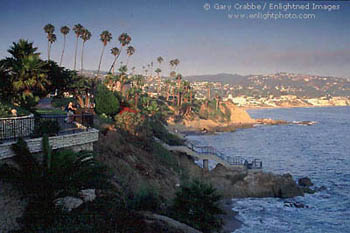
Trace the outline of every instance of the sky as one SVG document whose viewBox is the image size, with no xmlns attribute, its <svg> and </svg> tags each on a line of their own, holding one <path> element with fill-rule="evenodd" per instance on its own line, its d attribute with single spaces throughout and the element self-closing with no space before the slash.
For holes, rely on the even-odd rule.
<svg viewBox="0 0 350 233">
<path fill-rule="evenodd" d="M 12 43 L 22 38 L 33 42 L 41 54 L 42 59 L 47 59 L 47 41 L 43 26 L 51 22 L 56 28 L 57 41 L 53 44 L 51 58 L 58 62 L 60 57 L 63 45 L 63 37 L 59 30 L 61 26 L 67 25 L 71 28 L 76 24 L 80 23 L 92 33 L 92 38 L 85 43 L 84 69 L 97 70 L 99 57 L 102 49 L 102 42 L 98 39 L 101 32 L 106 29 L 112 33 L 113 39 L 106 47 L 102 63 L 102 70 L 108 71 L 114 58 L 110 53 L 111 47 L 120 47 L 117 37 L 125 31 L 132 37 L 131 45 L 136 48 L 136 53 L 130 58 L 129 65 L 136 67 L 138 71 L 152 61 L 157 65 L 156 58 L 161 55 L 166 61 L 160 66 L 165 75 L 170 72 L 169 61 L 177 57 L 180 61 L 177 71 L 185 75 L 195 75 L 225 73 L 248 74 L 266 74 L 283 72 L 350 77 L 350 1 L 327 1 L 247 0 L 83 0 L 62 0 L 58 1 L 42 0 L 0 0 L 1 5 L 0 22 L 0 59 L 10 56 L 7 52 Z M 63 64 L 66 68 L 73 68 L 75 36 L 72 30 L 67 37 L 67 44 Z M 259 17 L 252 14 L 268 17 L 267 13 L 273 13 L 275 17 L 285 17 L 285 19 L 251 19 L 246 17 Z M 271 3 L 275 6 L 295 5 L 298 9 L 279 10 L 275 8 L 269 8 Z M 286 19 L 288 13 L 304 19 Z M 118 61 L 126 62 L 125 49 Z M 81 39 L 79 45 L 78 68 L 80 65 Z M 321 9 L 312 9 L 312 4 L 321 5 Z M 260 5 L 265 9 L 246 9 Z M 299 9 L 305 4 L 309 4 L 309 9 Z"/>
</svg>

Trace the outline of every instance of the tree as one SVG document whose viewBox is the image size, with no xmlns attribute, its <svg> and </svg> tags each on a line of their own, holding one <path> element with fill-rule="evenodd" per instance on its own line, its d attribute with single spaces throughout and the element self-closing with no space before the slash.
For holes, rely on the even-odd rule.
<svg viewBox="0 0 350 233">
<path fill-rule="evenodd" d="M 97 75 L 99 74 L 102 61 L 102 59 L 106 45 L 112 40 L 112 34 L 108 31 L 104 30 L 106 31 L 103 31 L 100 35 L 100 40 L 102 41 L 103 45 L 102 51 L 100 57 L 98 68 Z"/>
<path fill-rule="evenodd" d="M 50 57 L 52 45 L 56 40 L 57 39 L 55 34 L 48 34 L 49 48 L 48 56 L 48 60 L 50 61 Z"/>
<path fill-rule="evenodd" d="M 67 26 L 62 26 L 60 30 L 60 31 L 63 35 L 64 39 L 64 43 L 63 45 L 62 52 L 59 65 L 62 66 L 63 59 L 66 43 L 66 37 L 69 32 L 70 32 L 70 28 Z"/>
<path fill-rule="evenodd" d="M 172 61 L 171 59 L 169 63 L 170 65 L 173 69 L 173 71 L 175 71 L 180 62 L 179 59 L 173 59 Z"/>
<path fill-rule="evenodd" d="M 219 201 L 221 200 L 221 196 L 217 193 L 216 189 L 212 187 L 212 185 L 208 184 L 195 180 L 191 184 L 183 185 L 180 190 L 176 194 L 176 196 L 171 207 L 172 216 L 176 219 L 206 233 L 219 231 L 223 227 L 223 222 L 219 215 L 225 214 L 219 205 Z"/>
<path fill-rule="evenodd" d="M 158 68 L 154 71 L 157 73 L 158 81 L 158 94 L 160 94 L 161 90 L 161 77 L 160 76 L 161 70 L 162 69 Z"/>
<path fill-rule="evenodd" d="M 174 59 L 173 64 L 174 62 L 175 69 L 176 69 L 180 62 L 179 59 L 175 58 L 177 59 Z"/>
<path fill-rule="evenodd" d="M 119 56 L 120 52 L 120 50 L 116 47 L 115 47 L 111 49 L 111 53 L 115 58 L 114 57 L 114 62 L 112 63 L 115 63 Z M 112 74 L 114 74 L 114 65 L 112 69 Z"/>
<path fill-rule="evenodd" d="M 159 64 L 159 69 L 161 65 L 161 64 L 164 60 L 160 55 L 157 59 L 157 61 Z"/>
<path fill-rule="evenodd" d="M 86 42 L 86 41 L 90 40 L 91 36 L 91 32 L 87 29 L 84 29 L 81 33 L 81 35 L 80 36 L 83 41 L 82 49 L 81 54 L 81 74 L 83 71 L 83 66 L 84 50 L 84 46 Z"/>
<path fill-rule="evenodd" d="M 69 87 L 75 80 L 74 76 L 76 75 L 76 72 L 70 70 L 60 66 L 55 62 L 53 61 L 47 61 L 44 67 L 44 70 L 46 70 L 47 78 L 50 83 L 51 84 L 47 87 L 47 91 L 50 93 L 55 92 L 57 89 L 57 94 L 62 97 L 64 92 L 69 90 Z"/>
<path fill-rule="evenodd" d="M 53 39 L 52 34 L 54 33 L 55 29 L 55 27 L 51 24 L 47 24 L 44 26 L 44 30 L 46 34 L 47 32 L 48 46 L 48 60 L 50 60 L 50 54 L 51 46 L 53 42 L 51 42 Z"/>
<path fill-rule="evenodd" d="M 182 76 L 183 75 L 179 74 L 176 76 L 177 83 L 178 93 L 178 101 L 177 99 L 178 103 L 178 106 L 180 106 L 181 100 L 181 90 L 182 92 L 181 85 Z"/>
<path fill-rule="evenodd" d="M 0 89 L 10 95 L 6 98 L 11 101 L 11 103 L 20 105 L 25 108 L 31 108 L 36 104 L 40 97 L 47 95 L 50 83 L 47 78 L 47 70 L 44 69 L 45 63 L 39 58 L 39 54 L 34 52 L 36 52 L 37 48 L 33 47 L 33 44 L 23 40 L 21 40 L 17 43 L 13 43 L 13 46 L 8 51 L 13 56 L 0 61 L 0 66 L 5 76 L 0 78 L 5 78 L 6 76 L 10 79 L 3 82 L 1 82 Z M 4 87 L 5 83 L 9 84 L 5 87 Z"/>
<path fill-rule="evenodd" d="M 170 88 L 171 81 L 169 80 L 167 80 L 165 81 L 166 85 L 166 99 L 168 102 L 169 98 Z"/>
<path fill-rule="evenodd" d="M 133 46 L 129 46 L 127 49 L 127 53 L 128 57 L 126 65 L 127 66 L 129 62 L 130 57 L 136 52 L 135 48 Z"/>
<path fill-rule="evenodd" d="M 124 47 L 130 43 L 131 41 L 131 37 L 126 33 L 122 33 L 118 38 L 119 41 L 121 45 L 120 51 L 116 57 L 113 63 L 112 64 L 110 69 L 109 71 L 110 73 L 113 68 L 114 68 L 116 61 L 120 55 L 122 51 L 123 47 Z"/>
<path fill-rule="evenodd" d="M 75 26 L 74 24 L 73 30 L 76 36 L 75 52 L 74 59 L 74 70 L 76 70 L 76 60 L 77 56 L 78 44 L 79 37 L 80 37 L 82 32 L 84 28 L 81 24 L 76 24 Z"/>
<path fill-rule="evenodd" d="M 211 84 L 209 82 L 206 84 L 207 90 L 207 107 L 211 98 Z"/>
<path fill-rule="evenodd" d="M 96 94 L 95 99 L 95 105 L 96 103 L 95 109 L 96 113 L 101 114 L 105 114 L 108 116 L 113 116 L 119 111 L 119 107 L 120 105 L 118 100 L 112 92 L 104 85 L 98 85 Z"/>
<path fill-rule="evenodd" d="M 219 94 L 217 94 L 215 95 L 216 105 L 216 110 L 220 109 L 219 108 L 219 106 L 221 98 Z"/>
<path fill-rule="evenodd" d="M 38 48 L 37 47 L 33 47 L 33 42 L 29 42 L 26 40 L 21 39 L 16 43 L 17 42 L 13 42 L 12 46 L 6 51 L 11 54 L 13 58 L 18 60 L 21 59 L 26 56 L 30 55 L 34 55 L 38 56 L 41 54 L 36 52 Z"/>
</svg>

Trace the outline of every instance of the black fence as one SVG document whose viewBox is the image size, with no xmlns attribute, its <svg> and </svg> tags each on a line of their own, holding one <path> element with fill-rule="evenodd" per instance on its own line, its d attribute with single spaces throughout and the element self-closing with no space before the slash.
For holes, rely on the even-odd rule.
<svg viewBox="0 0 350 233">
<path fill-rule="evenodd" d="M 14 118 L 0 118 L 0 143 L 11 141 L 15 140 L 20 137 L 27 138 L 31 138 L 40 137 L 44 134 L 51 136 L 61 135 L 75 133 L 85 131 L 92 127 L 93 127 L 94 118 L 94 114 L 88 113 L 80 113 L 82 114 L 66 115 L 42 115 Z"/>
<path fill-rule="evenodd" d="M 0 142 L 2 142 L 8 140 L 14 140 L 19 137 L 27 137 L 31 136 L 34 130 L 35 120 L 34 115 L 30 115 L 28 116 L 22 117 L 0 118 Z"/>
</svg>

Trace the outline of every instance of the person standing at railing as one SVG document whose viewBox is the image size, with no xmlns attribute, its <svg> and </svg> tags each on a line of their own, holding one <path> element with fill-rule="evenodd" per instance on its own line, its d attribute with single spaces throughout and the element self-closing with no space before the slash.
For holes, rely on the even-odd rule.
<svg viewBox="0 0 350 233">
<path fill-rule="evenodd" d="M 66 108 L 67 116 L 66 120 L 65 121 L 69 123 L 72 123 L 74 119 L 75 111 L 78 109 L 74 107 L 72 102 L 69 102 L 69 103 Z"/>
</svg>

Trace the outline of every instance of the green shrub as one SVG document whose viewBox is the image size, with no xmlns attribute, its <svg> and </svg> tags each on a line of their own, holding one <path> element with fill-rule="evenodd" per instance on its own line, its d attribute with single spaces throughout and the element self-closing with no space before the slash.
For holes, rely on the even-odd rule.
<svg viewBox="0 0 350 233">
<path fill-rule="evenodd" d="M 114 118 L 116 127 L 125 131 L 135 136 L 137 136 L 142 132 L 143 126 L 144 118 L 141 114 L 137 113 L 127 112 L 127 111 L 120 114 L 117 114 Z"/>
<path fill-rule="evenodd" d="M 182 186 L 180 191 L 177 192 L 173 204 L 170 208 L 172 217 L 195 228 L 204 232 L 214 232 L 218 231 L 222 228 L 223 222 L 220 215 L 224 214 L 223 210 L 219 208 L 219 201 L 221 200 L 221 196 L 217 192 L 215 188 L 208 184 L 196 180 L 191 183 L 183 186 Z"/>
<path fill-rule="evenodd" d="M 148 120 L 148 123 L 152 132 L 154 136 L 160 139 L 164 142 L 169 145 L 174 145 L 174 146 L 178 145 L 182 145 L 184 144 L 184 140 L 173 134 L 169 133 L 169 132 L 161 122 L 157 120 L 153 120 L 152 119 Z"/>
<path fill-rule="evenodd" d="M 45 135 L 52 136 L 57 136 L 60 130 L 60 127 L 58 122 L 53 120 L 48 120 L 38 119 L 35 124 L 34 135 L 36 137 L 41 137 Z"/>
<path fill-rule="evenodd" d="M 175 158 L 171 153 L 171 152 L 166 149 L 160 144 L 156 142 L 152 142 L 150 143 L 151 147 L 151 152 L 159 161 L 159 162 L 164 164 L 168 166 L 173 168 L 175 171 L 179 171 L 179 167 Z"/>
<path fill-rule="evenodd" d="M 12 109 L 15 109 L 17 112 L 17 116 L 22 116 L 29 115 L 30 113 L 30 112 L 22 108 L 13 106 L 13 105 L 5 103 L 0 102 L 0 117 L 9 117 L 13 116 L 11 112 Z"/>
<path fill-rule="evenodd" d="M 91 188 L 96 189 L 103 189 L 110 188 L 109 175 L 105 167 L 101 165 L 95 160 L 93 152 L 82 152 L 76 153 L 72 151 L 68 150 L 52 152 L 46 136 L 43 140 L 43 158 L 41 162 L 31 154 L 26 143 L 23 139 L 19 139 L 17 143 L 12 146 L 15 155 L 13 159 L 16 165 L 7 164 L 0 166 L 0 179 L 10 182 L 17 186 L 26 193 L 29 202 L 22 219 L 22 223 L 26 229 L 22 232 L 41 232 L 34 230 L 38 225 L 44 228 L 50 226 L 55 221 L 54 217 L 56 213 L 53 202 L 57 197 L 74 196 L 78 195 L 78 191 Z"/>
<path fill-rule="evenodd" d="M 96 103 L 95 109 L 96 113 L 100 114 L 100 115 L 104 113 L 108 116 L 114 116 L 119 110 L 120 104 L 118 100 L 112 92 L 105 86 L 101 84 L 97 88 L 97 90 L 95 98 L 95 105 Z"/>
<path fill-rule="evenodd" d="M 134 196 L 133 198 L 129 199 L 129 203 L 128 204 L 130 208 L 135 210 L 152 211 L 154 212 L 160 209 L 160 205 L 161 203 L 158 192 L 153 188 L 148 186 L 144 186 L 140 188 L 140 189 Z"/>
<path fill-rule="evenodd" d="M 77 103 L 77 102 L 75 98 L 53 98 L 53 99 L 51 103 L 53 107 L 58 108 L 64 108 L 68 106 L 69 102 L 72 102 L 75 106 Z"/>
</svg>

